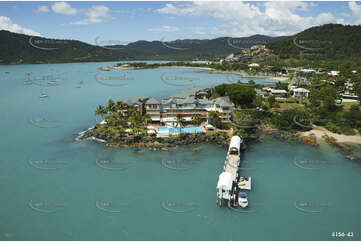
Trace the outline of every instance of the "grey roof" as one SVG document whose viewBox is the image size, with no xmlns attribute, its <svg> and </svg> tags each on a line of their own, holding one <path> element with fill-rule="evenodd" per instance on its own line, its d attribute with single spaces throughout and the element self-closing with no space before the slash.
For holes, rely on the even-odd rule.
<svg viewBox="0 0 361 242">
<path fill-rule="evenodd" d="M 155 98 L 151 97 L 146 101 L 146 104 L 160 104 L 161 102 Z"/>
<path fill-rule="evenodd" d="M 266 94 L 268 93 L 259 89 L 255 89 L 256 93 L 259 94 Z"/>
<path fill-rule="evenodd" d="M 178 98 L 186 98 L 190 96 L 195 96 L 196 93 L 201 91 L 205 91 L 211 88 L 209 87 L 211 86 L 196 86 L 182 91 L 178 93 L 172 95 L 169 97 Z"/>
<path fill-rule="evenodd" d="M 178 100 L 177 103 L 180 104 L 192 104 L 197 102 L 197 100 L 193 97 L 188 97 L 182 100 Z"/>
<path fill-rule="evenodd" d="M 150 98 L 149 96 L 140 96 L 136 97 L 132 97 L 127 99 L 122 99 L 121 101 L 128 105 L 133 105 L 138 104 L 139 106 L 142 102 L 142 101 L 146 100 Z"/>
<path fill-rule="evenodd" d="M 230 101 L 228 97 L 220 97 L 213 100 L 216 104 L 217 104 L 223 107 L 233 107 L 233 105 Z"/>
<path fill-rule="evenodd" d="M 162 99 L 161 102 L 164 106 L 165 105 L 172 103 L 177 103 L 176 100 L 172 99 L 174 98 L 171 98 L 167 99 Z"/>
<path fill-rule="evenodd" d="M 200 99 L 197 101 L 201 104 L 207 105 L 208 104 L 213 104 L 213 101 L 212 100 L 204 99 Z"/>
</svg>

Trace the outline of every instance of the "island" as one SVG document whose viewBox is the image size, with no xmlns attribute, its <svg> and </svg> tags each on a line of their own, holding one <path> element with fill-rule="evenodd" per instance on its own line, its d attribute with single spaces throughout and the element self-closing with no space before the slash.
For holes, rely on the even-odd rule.
<svg viewBox="0 0 361 242">
<path fill-rule="evenodd" d="M 110 99 L 106 106 L 99 105 L 95 114 L 102 119 L 95 126 L 81 134 L 81 138 L 94 138 L 100 140 L 111 146 L 145 146 L 155 148 L 160 148 L 199 143 L 213 143 L 226 147 L 229 143 L 229 137 L 235 135 L 243 137 L 245 144 L 257 140 L 261 133 L 284 139 L 297 139 L 316 147 L 322 141 L 335 146 L 349 159 L 355 160 L 360 158 L 352 154 L 352 144 L 361 145 L 361 112 L 358 100 L 349 99 L 340 92 L 339 84 L 333 84 L 334 77 L 330 76 L 326 81 L 317 81 L 307 75 L 320 75 L 308 73 L 305 77 L 305 70 L 299 70 L 290 82 L 278 82 L 266 85 L 258 84 L 251 80 L 246 83 L 239 82 L 222 84 L 214 87 L 204 86 L 196 86 L 162 99 L 158 99 L 154 97 L 134 97 L 130 99 L 114 101 Z M 350 82 L 344 82 L 343 87 L 350 87 Z M 353 87 L 347 91 L 360 90 Z"/>
</svg>

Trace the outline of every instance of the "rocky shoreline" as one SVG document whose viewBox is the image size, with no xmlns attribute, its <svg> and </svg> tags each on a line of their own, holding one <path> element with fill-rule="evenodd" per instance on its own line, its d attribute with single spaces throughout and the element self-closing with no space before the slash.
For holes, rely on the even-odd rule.
<svg viewBox="0 0 361 242">
<path fill-rule="evenodd" d="M 293 141 L 305 143 L 313 147 L 316 147 L 320 145 L 319 142 L 320 141 L 315 134 L 311 133 L 306 133 L 309 135 L 303 135 L 305 134 L 299 132 L 295 133 L 286 131 L 274 130 L 268 131 L 270 130 L 266 131 L 262 131 L 261 133 L 272 137 L 273 138 L 282 140 L 287 141 Z M 348 160 L 361 161 L 361 158 L 353 154 L 354 149 L 356 148 L 352 145 L 347 143 L 339 143 L 334 137 L 326 135 L 322 135 L 322 140 L 324 140 L 327 144 L 332 146 L 338 149 L 341 154 Z"/>
<path fill-rule="evenodd" d="M 80 133 L 76 140 L 94 140 L 92 141 L 103 143 L 108 146 L 131 147 L 146 147 L 152 150 L 166 150 L 173 147 L 188 145 L 203 144 L 215 144 L 227 149 L 229 145 L 229 138 L 226 133 L 218 132 L 212 133 L 182 134 L 165 138 L 151 137 L 142 137 L 138 138 L 130 137 L 113 137 L 105 132 L 102 132 L 95 126 Z M 259 142 L 260 135 L 265 135 L 279 140 L 286 141 L 302 142 L 308 144 L 313 147 L 315 147 L 319 145 L 317 138 L 313 133 L 306 136 L 301 133 L 296 133 L 287 131 L 275 130 L 262 130 L 253 137 L 245 137 L 245 143 L 244 148 L 247 147 L 247 143 Z M 326 136 L 322 138 L 326 143 L 336 148 L 349 160 L 361 160 L 361 159 L 353 154 L 354 147 L 348 144 L 342 145 L 338 143 L 334 138 Z"/>
<path fill-rule="evenodd" d="M 104 143 L 108 146 L 128 146 L 149 147 L 157 149 L 159 148 L 172 147 L 183 145 L 202 144 L 214 144 L 219 145 L 225 148 L 228 148 L 229 142 L 229 137 L 224 133 L 215 133 L 209 134 L 205 133 L 189 134 L 182 134 L 165 138 L 151 137 L 142 137 L 138 138 L 130 137 L 113 137 L 108 134 L 104 132 L 99 131 L 96 126 L 80 133 L 76 140 L 82 140 L 89 139 L 103 143 Z"/>
</svg>

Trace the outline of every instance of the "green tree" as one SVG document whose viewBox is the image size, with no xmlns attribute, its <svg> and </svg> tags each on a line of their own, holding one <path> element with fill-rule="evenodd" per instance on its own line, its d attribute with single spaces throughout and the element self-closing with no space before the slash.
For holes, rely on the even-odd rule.
<svg viewBox="0 0 361 242">
<path fill-rule="evenodd" d="M 257 95 L 255 99 L 253 100 L 252 105 L 255 107 L 262 107 L 263 102 L 263 98 L 261 96 Z"/>
<path fill-rule="evenodd" d="M 270 109 L 271 108 L 272 108 L 276 102 L 275 96 L 271 95 L 268 99 Z"/>
<path fill-rule="evenodd" d="M 198 125 L 200 125 L 202 123 L 202 119 L 200 115 L 199 114 L 196 114 L 192 115 L 192 120 L 193 124 Z"/>
<path fill-rule="evenodd" d="M 229 97 L 232 102 L 237 105 L 241 105 L 250 106 L 255 98 L 256 98 L 256 93 L 253 87 L 251 86 L 232 84 L 234 85 L 229 86 L 226 93 Z"/>
<path fill-rule="evenodd" d="M 108 100 L 107 111 L 110 112 L 115 112 L 116 108 L 115 102 L 111 99 Z"/>
<path fill-rule="evenodd" d="M 221 118 L 220 117 L 220 113 L 218 112 L 212 111 L 211 110 L 208 114 L 209 123 L 216 127 L 216 128 L 223 129 L 225 128 L 225 126 L 222 122 Z"/>
<path fill-rule="evenodd" d="M 103 118 L 104 115 L 107 114 L 107 111 L 105 107 L 101 105 L 99 105 L 96 110 L 95 114 L 101 116 Z"/>
<path fill-rule="evenodd" d="M 179 125 L 182 129 L 185 125 L 185 122 L 182 115 L 181 114 L 177 114 L 176 116 L 177 122 L 176 120 L 176 124 L 177 128 Z"/>
</svg>

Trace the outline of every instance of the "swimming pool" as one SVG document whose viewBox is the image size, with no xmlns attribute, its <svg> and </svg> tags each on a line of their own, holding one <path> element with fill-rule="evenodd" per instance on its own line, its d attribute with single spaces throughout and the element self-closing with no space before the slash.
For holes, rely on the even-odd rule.
<svg viewBox="0 0 361 242">
<path fill-rule="evenodd" d="M 167 131 L 169 131 L 170 134 L 188 133 L 203 133 L 203 131 L 201 127 L 199 126 L 188 126 L 190 127 L 178 128 L 158 128 L 158 132 Z"/>
</svg>

